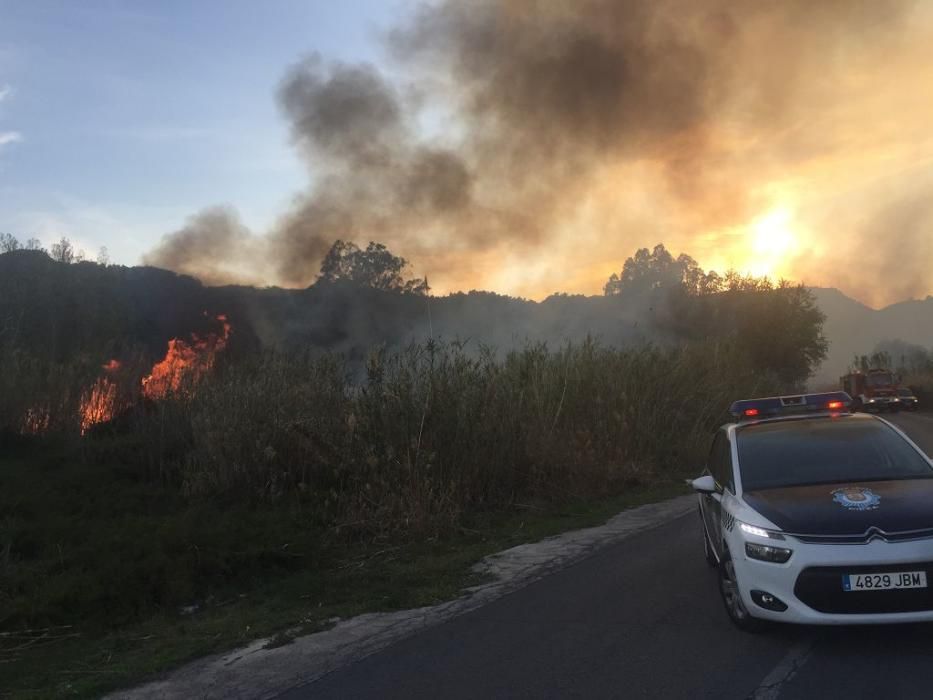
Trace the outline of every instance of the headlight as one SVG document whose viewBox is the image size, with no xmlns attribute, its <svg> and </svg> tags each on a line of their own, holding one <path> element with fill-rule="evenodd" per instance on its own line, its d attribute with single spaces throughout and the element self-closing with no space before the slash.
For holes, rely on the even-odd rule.
<svg viewBox="0 0 933 700">
<path fill-rule="evenodd" d="M 740 521 L 739 526 L 742 532 L 746 534 L 766 538 L 778 540 L 785 540 L 784 536 L 780 532 L 771 531 L 755 526 Z"/>
<path fill-rule="evenodd" d="M 778 563 L 784 563 L 788 561 L 792 554 L 792 550 L 753 542 L 746 542 L 745 545 L 746 554 L 749 558 L 767 562 Z"/>
</svg>

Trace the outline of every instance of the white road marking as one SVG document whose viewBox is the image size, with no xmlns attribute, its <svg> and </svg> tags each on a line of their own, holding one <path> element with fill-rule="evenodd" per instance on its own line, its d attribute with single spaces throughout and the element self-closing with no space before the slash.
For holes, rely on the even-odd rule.
<svg viewBox="0 0 933 700">
<path fill-rule="evenodd" d="M 792 679 L 797 672 L 809 659 L 815 641 L 813 637 L 803 640 L 793 646 L 783 658 L 761 682 L 756 690 L 749 696 L 750 700 L 777 700 L 785 684 Z"/>
</svg>

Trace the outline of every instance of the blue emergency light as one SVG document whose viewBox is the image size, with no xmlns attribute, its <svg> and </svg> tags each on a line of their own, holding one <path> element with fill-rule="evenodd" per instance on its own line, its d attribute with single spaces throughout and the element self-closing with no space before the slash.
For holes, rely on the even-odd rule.
<svg viewBox="0 0 933 700">
<path fill-rule="evenodd" d="M 822 411 L 833 412 L 848 412 L 852 400 L 848 393 L 841 391 L 833 392 L 793 395 L 741 400 L 735 401 L 730 408 L 730 413 L 736 418 L 744 420 Z"/>
</svg>

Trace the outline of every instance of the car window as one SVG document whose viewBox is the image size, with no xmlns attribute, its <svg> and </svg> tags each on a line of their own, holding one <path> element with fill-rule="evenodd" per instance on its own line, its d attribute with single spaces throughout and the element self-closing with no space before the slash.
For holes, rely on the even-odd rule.
<svg viewBox="0 0 933 700">
<path fill-rule="evenodd" d="M 720 430 L 715 437 L 711 452 L 709 468 L 717 484 L 734 492 L 734 482 L 731 457 L 731 445 L 725 433 Z"/>
<path fill-rule="evenodd" d="M 913 394 L 912 390 L 903 388 L 898 390 L 898 394 L 901 396 L 908 397 L 912 396 Z"/>
<path fill-rule="evenodd" d="M 925 459 L 895 431 L 880 421 L 853 417 L 796 420 L 745 426 L 736 431 L 737 446 L 743 489 L 747 491 L 761 489 L 814 484 L 916 478 L 933 478 L 933 470 Z"/>
</svg>

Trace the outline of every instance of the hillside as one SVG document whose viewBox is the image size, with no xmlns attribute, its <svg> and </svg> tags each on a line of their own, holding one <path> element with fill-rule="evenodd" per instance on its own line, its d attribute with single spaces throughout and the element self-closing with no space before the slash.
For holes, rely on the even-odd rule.
<svg viewBox="0 0 933 700">
<path fill-rule="evenodd" d="M 900 302 L 878 310 L 866 306 L 835 289 L 813 288 L 818 304 L 827 317 L 824 332 L 830 343 L 828 356 L 813 379 L 813 384 L 836 381 L 848 366 L 854 355 L 871 352 L 882 341 L 899 340 L 928 348 L 933 347 L 933 298 Z"/>
<path fill-rule="evenodd" d="M 238 286 L 206 287 L 193 278 L 150 267 L 99 266 L 90 262 L 64 266 L 33 250 L 0 255 L 0 337 L 15 334 L 17 343 L 55 360 L 88 355 L 108 356 L 132 345 L 159 355 L 168 339 L 204 329 L 205 320 L 220 314 L 228 315 L 234 327 L 234 348 L 259 345 L 281 349 L 335 351 L 358 357 L 377 345 L 395 347 L 432 338 L 467 341 L 473 348 L 483 345 L 504 349 L 542 340 L 554 345 L 592 335 L 611 345 L 661 337 L 655 327 L 656 312 L 650 304 L 599 297 L 556 295 L 540 303 L 486 292 L 459 293 L 442 297 L 395 294 L 345 283 L 318 283 L 306 289 L 255 288 Z"/>
<path fill-rule="evenodd" d="M 235 328 L 233 350 L 262 346 L 293 350 L 339 351 L 360 360 L 375 345 L 395 347 L 432 338 L 466 341 L 471 349 L 487 345 L 502 350 L 532 342 L 546 342 L 553 347 L 591 335 L 612 346 L 668 339 L 667 306 L 639 298 L 567 295 L 555 295 L 538 302 L 478 291 L 439 297 L 395 294 L 341 283 L 318 283 L 306 289 L 255 288 L 234 286 L 206 287 L 193 278 L 150 267 L 100 266 L 89 262 L 65 266 L 31 250 L 0 255 L 0 338 L 16 333 L 18 341 L 49 357 L 85 356 L 93 363 L 133 346 L 155 356 L 163 352 L 166 340 L 203 329 L 206 318 L 227 313 Z M 933 298 L 898 303 L 880 310 L 871 309 L 835 289 L 812 288 L 818 304 L 827 317 L 824 332 L 830 342 L 829 355 L 814 377 L 813 384 L 836 381 L 855 353 L 868 353 L 881 341 L 898 339 L 926 347 L 933 346 Z"/>
</svg>

